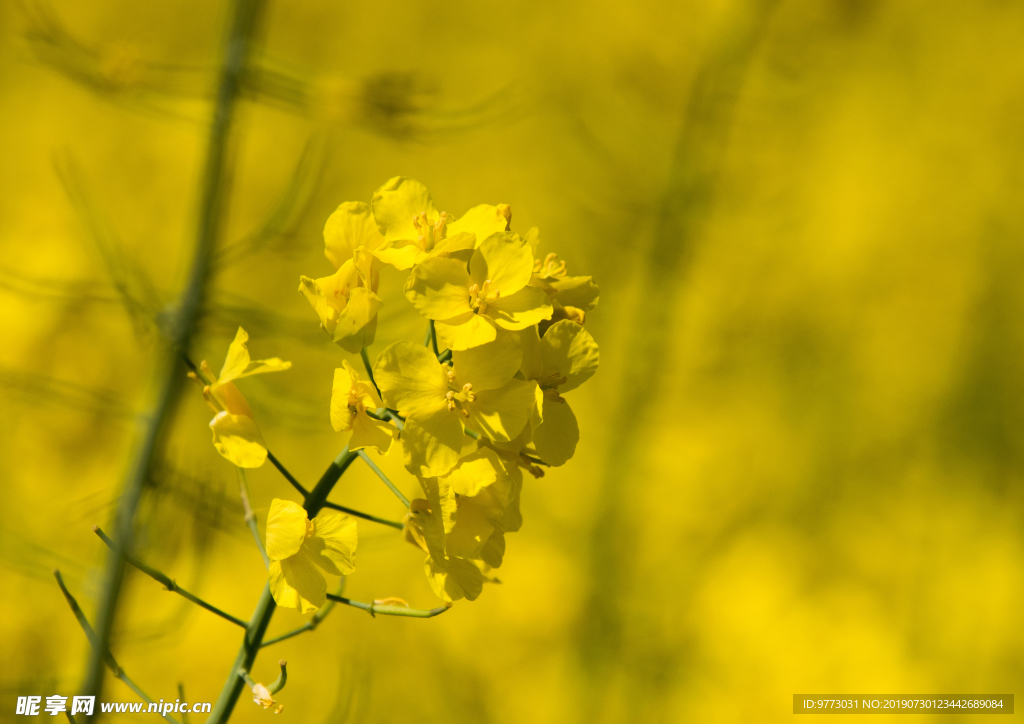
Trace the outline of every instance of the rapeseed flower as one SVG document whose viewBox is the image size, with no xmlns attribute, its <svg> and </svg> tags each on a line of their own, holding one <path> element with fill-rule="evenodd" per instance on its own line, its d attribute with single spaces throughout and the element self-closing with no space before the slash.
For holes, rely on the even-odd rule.
<svg viewBox="0 0 1024 724">
<path fill-rule="evenodd" d="M 303 613 L 317 609 L 326 602 L 326 581 L 321 570 L 333 575 L 348 575 L 354 571 L 354 558 L 357 542 L 356 521 L 349 516 L 332 510 L 323 510 L 310 522 L 304 508 L 295 502 L 278 499 L 273 499 L 266 522 L 266 552 L 271 561 L 269 573 L 271 593 L 278 606 L 298 609 Z"/>
<path fill-rule="evenodd" d="M 406 297 L 426 317 L 435 321 L 438 338 L 454 351 L 465 350 L 496 340 L 499 330 L 520 330 L 552 317 L 552 304 L 544 290 L 529 285 L 535 264 L 530 244 L 513 233 L 503 232 L 490 236 L 479 245 L 470 258 L 468 268 L 461 259 L 430 258 L 416 265 L 406 284 Z"/>
<path fill-rule="evenodd" d="M 248 333 L 240 326 L 229 348 L 224 364 L 215 382 L 204 388 L 204 395 L 211 406 L 217 413 L 210 423 L 213 434 L 213 443 L 219 453 L 238 467 L 247 468 L 261 467 L 267 456 L 267 447 L 260 431 L 253 419 L 253 413 L 244 397 L 235 385 L 234 380 L 258 374 L 287 370 L 292 364 L 277 358 L 252 361 L 247 347 Z M 214 377 L 209 367 L 204 360 L 200 366 L 207 377 Z"/>
<path fill-rule="evenodd" d="M 413 500 L 405 520 L 406 539 L 426 552 L 425 573 L 436 595 L 449 602 L 463 598 L 474 600 L 479 594 L 485 581 L 497 581 L 488 573 L 502 564 L 505 548 L 504 533 L 518 530 L 521 523 L 518 486 L 494 450 L 482 446 L 469 452 L 449 474 L 437 478 L 419 479 L 426 498 Z"/>
<path fill-rule="evenodd" d="M 565 320 L 553 323 L 541 337 L 535 327 L 521 331 L 523 354 L 521 372 L 524 377 L 537 383 L 537 400 L 531 423 L 533 445 L 542 460 L 552 466 L 562 465 L 573 456 L 579 437 L 577 420 L 569 405 L 561 395 L 578 387 L 596 372 L 599 362 L 599 349 L 592 336 L 580 325 L 573 321 Z"/>
<path fill-rule="evenodd" d="M 374 376 L 387 406 L 406 418 L 401 437 L 407 469 L 420 477 L 432 477 L 445 474 L 457 464 L 463 448 L 464 432 L 467 427 L 491 439 L 511 440 L 521 433 L 531 415 L 535 401 L 535 383 L 514 379 L 522 358 L 521 344 L 516 335 L 504 334 L 490 344 L 453 353 L 451 364 L 441 364 L 428 348 L 406 341 L 396 342 L 381 352 L 374 366 Z"/>
<path fill-rule="evenodd" d="M 373 384 L 360 378 L 353 366 L 348 361 L 343 361 L 343 367 L 335 370 L 330 410 L 332 427 L 339 432 L 352 431 L 348 446 L 353 451 L 372 446 L 384 455 L 390 448 L 397 430 L 391 425 L 367 414 L 384 406 Z"/>
<path fill-rule="evenodd" d="M 324 229 L 325 255 L 336 270 L 334 274 L 318 279 L 301 276 L 299 290 L 307 299 L 320 319 L 322 327 L 338 345 L 350 352 L 356 352 L 372 343 L 375 335 L 378 311 L 382 303 L 376 293 L 378 284 L 380 263 L 373 254 L 386 243 L 377 228 L 369 205 L 361 202 L 347 202 L 340 205 L 329 218 Z"/>
<path fill-rule="evenodd" d="M 381 186 L 373 195 L 372 204 L 373 214 L 380 231 L 387 243 L 385 247 L 375 252 L 377 258 L 401 270 L 408 269 L 428 258 L 447 256 L 453 253 L 472 249 L 489 236 L 509 228 L 512 213 L 505 203 L 495 206 L 484 204 L 474 207 L 456 221 L 445 212 L 438 212 L 425 186 L 419 182 L 405 177 L 394 177 Z"/>
</svg>

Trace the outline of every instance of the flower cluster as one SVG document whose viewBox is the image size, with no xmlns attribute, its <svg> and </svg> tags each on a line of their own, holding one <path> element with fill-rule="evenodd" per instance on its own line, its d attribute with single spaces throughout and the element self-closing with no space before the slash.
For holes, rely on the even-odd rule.
<svg viewBox="0 0 1024 724">
<path fill-rule="evenodd" d="M 369 202 L 344 202 L 329 218 L 324 229 L 325 253 L 335 272 L 322 278 L 301 277 L 299 287 L 332 340 L 348 352 L 362 354 L 366 376 L 345 360 L 335 372 L 329 413 L 333 429 L 347 434 L 349 451 L 372 449 L 384 455 L 399 441 L 406 470 L 417 478 L 423 496 L 412 500 L 404 520 L 404 537 L 426 554 L 425 571 L 433 591 L 446 602 L 476 598 L 503 562 L 506 535 L 522 526 L 519 503 L 525 471 L 540 478 L 543 466 L 562 466 L 573 456 L 580 436 L 576 418 L 564 396 L 597 372 L 599 348 L 583 324 L 600 299 L 597 286 L 589 276 L 570 276 L 554 253 L 538 258 L 539 236 L 535 228 L 521 236 L 512 230 L 509 205 L 478 205 L 456 219 L 437 209 L 424 185 L 398 176 L 380 187 Z M 271 590 L 278 605 L 307 611 L 320 607 L 326 598 L 323 572 L 346 575 L 354 568 L 355 520 L 328 510 L 309 520 L 299 505 L 275 499 L 267 525 L 267 553 L 271 561 Z M 232 378 L 288 367 L 277 359 L 241 364 L 244 332 L 240 330 L 220 378 L 206 389 L 208 398 L 221 403 L 213 424 L 217 451 L 239 466 L 254 467 L 267 457 L 266 447 Z M 395 341 L 380 352 L 372 366 L 366 350 L 374 341 L 382 299 L 377 293 L 383 266 L 409 272 L 403 291 L 406 298 L 427 321 L 427 342 Z"/>
</svg>

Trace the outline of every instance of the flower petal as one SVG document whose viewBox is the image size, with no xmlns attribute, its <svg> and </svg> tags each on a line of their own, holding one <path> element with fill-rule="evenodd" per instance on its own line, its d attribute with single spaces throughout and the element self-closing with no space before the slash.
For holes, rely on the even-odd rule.
<svg viewBox="0 0 1024 724">
<path fill-rule="evenodd" d="M 240 326 L 237 331 L 234 339 L 230 345 L 224 364 L 216 381 L 223 383 L 234 379 L 242 373 L 249 364 L 250 356 L 246 344 L 249 338 L 247 332 Z"/>
<path fill-rule="evenodd" d="M 508 330 L 520 330 L 551 317 L 553 311 L 550 299 L 543 291 L 535 287 L 525 287 L 517 292 L 508 296 L 503 296 L 487 304 L 486 314 L 492 318 L 498 326 Z"/>
<path fill-rule="evenodd" d="M 240 415 L 252 418 L 253 414 L 250 407 L 241 392 L 233 382 L 226 382 L 222 383 L 215 383 L 210 386 L 210 393 L 223 408 L 232 415 Z"/>
<path fill-rule="evenodd" d="M 522 348 L 522 361 L 520 369 L 526 379 L 531 380 L 541 379 L 543 375 L 543 356 L 540 337 L 536 326 L 530 326 L 518 332 Z"/>
<path fill-rule="evenodd" d="M 348 303 L 337 319 L 333 335 L 334 342 L 347 351 L 355 353 L 372 344 L 376 329 L 376 315 L 382 304 L 381 298 L 365 287 L 358 287 L 350 291 Z"/>
<path fill-rule="evenodd" d="M 455 517 L 455 524 L 448 536 L 446 542 L 446 553 L 450 556 L 470 559 L 479 557 L 480 552 L 494 530 L 494 526 L 488 521 L 482 508 L 469 499 L 461 499 Z"/>
<path fill-rule="evenodd" d="M 503 387 L 495 390 L 485 390 L 476 395 L 476 401 L 463 403 L 463 407 L 470 414 L 465 424 L 492 439 L 507 441 L 516 437 L 523 429 L 533 410 L 536 383 L 513 379 Z"/>
<path fill-rule="evenodd" d="M 352 427 L 352 435 L 349 441 L 348 446 L 351 451 L 356 451 L 368 447 L 374 447 L 380 454 L 385 454 L 389 451 L 397 432 L 396 428 L 386 422 L 369 417 L 366 413 L 361 412 L 356 415 Z"/>
<path fill-rule="evenodd" d="M 464 430 L 458 411 L 448 409 L 444 405 L 432 408 L 422 408 L 411 413 L 407 418 L 400 438 L 402 442 L 405 455 L 405 466 L 413 474 L 424 477 L 432 477 L 445 474 L 457 464 L 461 453 Z"/>
<path fill-rule="evenodd" d="M 499 527 L 495 527 L 491 535 L 485 543 L 480 552 L 479 558 L 493 568 L 500 568 L 502 563 L 506 545 L 504 535 L 504 531 Z"/>
<path fill-rule="evenodd" d="M 384 242 L 375 221 L 369 204 L 361 202 L 345 202 L 338 206 L 328 219 L 324 227 L 325 255 L 336 269 L 353 257 L 357 248 L 364 247 L 372 251 L 380 247 Z"/>
<path fill-rule="evenodd" d="M 355 409 L 349 406 L 350 394 L 355 383 L 354 377 L 351 371 L 345 367 L 335 368 L 330 406 L 330 416 L 333 429 L 338 432 L 348 431 L 352 429 L 353 420 L 357 413 Z"/>
<path fill-rule="evenodd" d="M 431 557 L 443 561 L 444 557 L 445 533 L 442 517 L 442 507 L 439 497 L 436 479 L 422 480 L 428 499 L 414 499 L 410 505 L 410 511 L 406 518 L 407 533 L 411 533 L 417 544 Z"/>
<path fill-rule="evenodd" d="M 410 413 L 420 409 L 437 407 L 444 404 L 444 399 L 448 389 L 447 369 L 439 363 L 433 353 L 425 347 L 408 341 L 400 341 L 388 346 L 378 357 L 374 366 L 374 377 L 389 408 Z"/>
<path fill-rule="evenodd" d="M 209 422 L 213 433 L 213 444 L 220 454 L 238 467 L 245 468 L 259 468 L 267 458 L 267 448 L 259 428 L 250 416 L 234 415 L 226 411 L 221 411 Z"/>
<path fill-rule="evenodd" d="M 413 223 L 413 218 L 426 211 L 428 221 L 432 223 L 436 221 L 439 215 L 425 186 L 421 183 L 412 179 L 401 177 L 394 177 L 379 188 L 372 197 L 372 207 L 373 215 L 380 231 L 388 241 L 397 240 L 415 240 L 420 234 Z"/>
<path fill-rule="evenodd" d="M 555 292 L 554 297 L 564 306 L 571 306 L 590 311 L 598 305 L 600 292 L 597 284 L 593 282 L 592 277 L 588 276 L 567 277 L 548 280 L 548 286 Z"/>
<path fill-rule="evenodd" d="M 448 320 L 470 312 L 469 277 L 464 264 L 454 259 L 432 257 L 426 259 L 414 267 L 405 285 L 405 296 L 419 312 L 429 319 L 438 320 Z"/>
<path fill-rule="evenodd" d="M 473 283 L 483 286 L 489 280 L 488 293 L 499 291 L 502 297 L 512 295 L 525 287 L 532 277 L 534 262 L 532 251 L 529 245 L 516 234 L 504 232 L 492 235 L 480 243 L 470 262 L 470 275 Z"/>
<path fill-rule="evenodd" d="M 399 270 L 405 270 L 411 268 L 419 261 L 426 258 L 427 255 L 414 244 L 411 243 L 406 245 L 390 247 L 374 251 L 373 255 L 382 262 L 391 265 Z"/>
<path fill-rule="evenodd" d="M 564 393 L 576 388 L 592 376 L 597 370 L 599 363 L 599 348 L 591 335 L 584 327 L 570 320 L 563 320 L 554 324 L 546 331 L 542 340 L 543 366 L 546 374 L 555 373 L 566 378 L 566 382 L 559 385 L 559 392 Z"/>
<path fill-rule="evenodd" d="M 452 237 L 464 232 L 472 234 L 475 238 L 474 246 L 478 245 L 492 235 L 498 233 L 506 231 L 508 221 L 496 205 L 482 204 L 468 210 L 463 216 L 447 225 L 447 236 Z"/>
<path fill-rule="evenodd" d="M 483 447 L 461 459 L 457 465 L 445 476 L 445 483 L 451 487 L 452 491 L 460 496 L 470 497 L 479 494 L 482 489 L 496 482 L 500 477 L 505 477 L 504 469 L 497 455 L 493 450 Z"/>
<path fill-rule="evenodd" d="M 299 550 L 306 535 L 308 518 L 305 509 L 296 502 L 274 498 L 268 513 L 266 525 L 266 549 L 268 557 L 274 560 L 280 560 L 295 555 Z"/>
<path fill-rule="evenodd" d="M 520 367 L 522 358 L 522 349 L 518 334 L 499 331 L 494 341 L 468 349 L 453 352 L 452 358 L 456 381 L 459 386 L 471 383 L 473 392 L 478 392 L 501 387 L 514 377 Z"/>
<path fill-rule="evenodd" d="M 303 548 L 316 564 L 333 575 L 349 575 L 355 570 L 354 557 L 357 545 L 357 524 L 355 518 L 337 511 L 323 510 L 313 519 L 314 535 L 306 539 Z"/>
<path fill-rule="evenodd" d="M 326 579 L 306 556 L 296 555 L 280 561 L 271 561 L 269 586 L 275 601 L 279 606 L 298 609 L 303 613 L 316 610 L 326 602 Z"/>
<path fill-rule="evenodd" d="M 579 439 L 579 431 L 577 421 L 568 403 L 545 397 L 543 408 L 543 418 L 539 425 L 533 428 L 533 442 L 541 459 L 546 463 L 553 466 L 560 466 L 572 458 Z"/>
<path fill-rule="evenodd" d="M 489 317 L 470 312 L 461 316 L 442 322 L 436 322 L 435 326 L 439 339 L 439 343 L 443 342 L 446 346 L 454 351 L 466 350 L 493 341 L 497 334 L 495 324 Z"/>
<path fill-rule="evenodd" d="M 453 558 L 439 565 L 432 558 L 428 558 L 425 565 L 428 580 L 436 595 L 446 601 L 454 601 L 463 598 L 474 601 L 481 593 L 484 579 L 480 570 L 471 562 L 461 558 Z"/>
</svg>

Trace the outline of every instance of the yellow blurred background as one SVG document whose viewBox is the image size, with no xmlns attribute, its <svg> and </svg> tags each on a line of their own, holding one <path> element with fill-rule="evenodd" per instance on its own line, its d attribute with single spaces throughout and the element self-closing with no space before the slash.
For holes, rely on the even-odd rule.
<svg viewBox="0 0 1024 724">
<path fill-rule="evenodd" d="M 193 356 L 218 367 L 238 324 L 250 331 L 253 356 L 291 359 L 293 370 L 242 384 L 272 451 L 309 487 L 344 445 L 327 416 L 333 370 L 347 355 L 324 335 L 297 287 L 299 275 L 326 276 L 321 226 L 340 201 L 363 200 L 395 174 L 424 181 L 439 207 L 457 215 L 478 203 L 511 203 L 514 229 L 541 228 L 541 245 L 600 283 L 603 299 L 586 323 L 603 350 L 600 373 L 571 397 L 582 439 L 572 462 L 524 485 L 522 531 L 510 537 L 500 584 L 434 620 L 386 618 L 339 606 L 317 630 L 264 650 L 252 675 L 268 684 L 282 656 L 290 663 L 281 719 L 299 722 L 788 722 L 794 693 L 1011 694 L 1024 673 L 1024 487 L 1024 229 L 1021 122 L 1024 105 L 1024 6 L 993 0 L 966 3 L 761 0 L 597 2 L 287 2 L 271 6 L 255 73 L 238 108 L 229 211 Z M 17 695 L 75 694 L 82 680 L 88 645 L 49 572 L 59 567 L 88 615 L 94 615 L 106 551 L 90 527 L 110 524 L 151 380 L 156 317 L 182 286 L 192 254 L 199 182 L 228 5 L 187 0 L 145 2 L 0 2 L 0 473 L 3 477 L 0 523 L 0 720 L 13 722 Z M 201 596 L 247 619 L 265 583 L 265 569 L 244 525 L 233 467 L 214 452 L 199 390 L 188 386 L 138 515 L 140 555 Z M 215 700 L 242 638 L 238 630 L 129 570 L 113 637 L 114 656 L 155 699 Z M 345 589 L 356 600 L 398 596 L 423 609 L 438 605 L 423 576 L 423 555 L 391 529 L 361 522 L 357 569 Z M 401 296 L 402 274 L 381 278 L 385 305 L 371 356 L 395 339 L 423 339 L 424 321 Z M 396 519 L 402 508 L 364 465 L 354 465 L 331 500 Z M 273 497 L 298 498 L 268 464 L 248 476 L 261 521 Z M 381 464 L 409 495 L 417 489 L 396 448 Z M 257 722 L 273 717 L 243 695 L 232 721 Z M 301 624 L 298 612 L 278 610 L 269 637 Z M 136 700 L 124 684 L 107 677 L 105 700 Z"/>
</svg>

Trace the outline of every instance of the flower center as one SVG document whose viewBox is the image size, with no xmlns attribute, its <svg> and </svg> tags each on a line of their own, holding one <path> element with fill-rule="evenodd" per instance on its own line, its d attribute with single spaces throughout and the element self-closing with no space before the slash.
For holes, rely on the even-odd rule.
<svg viewBox="0 0 1024 724">
<path fill-rule="evenodd" d="M 471 383 L 467 383 L 459 387 L 456 381 L 456 377 L 453 367 L 449 366 L 447 374 L 449 389 L 446 393 L 445 397 L 449 411 L 460 411 L 465 417 L 469 417 L 469 412 L 462 407 L 462 403 L 473 402 L 477 399 Z"/>
<path fill-rule="evenodd" d="M 413 225 L 417 229 L 418 235 L 416 241 L 417 246 L 424 252 L 430 251 L 439 242 L 445 238 L 446 234 L 446 226 L 448 219 L 446 212 L 441 212 L 437 221 L 433 224 L 430 223 L 425 212 L 422 212 L 413 218 Z"/>
<path fill-rule="evenodd" d="M 488 304 L 493 302 L 500 298 L 501 293 L 500 290 L 490 291 L 491 280 L 485 280 L 482 285 L 473 284 L 469 289 L 470 299 L 470 306 L 479 314 L 485 314 Z"/>
<path fill-rule="evenodd" d="M 364 408 L 360 401 L 360 396 L 354 385 L 348 393 L 348 408 L 354 412 L 363 412 Z"/>
<path fill-rule="evenodd" d="M 544 277 L 564 277 L 567 273 L 565 261 L 558 261 L 556 253 L 549 253 L 543 261 L 537 259 L 534 264 L 534 273 Z"/>
</svg>

